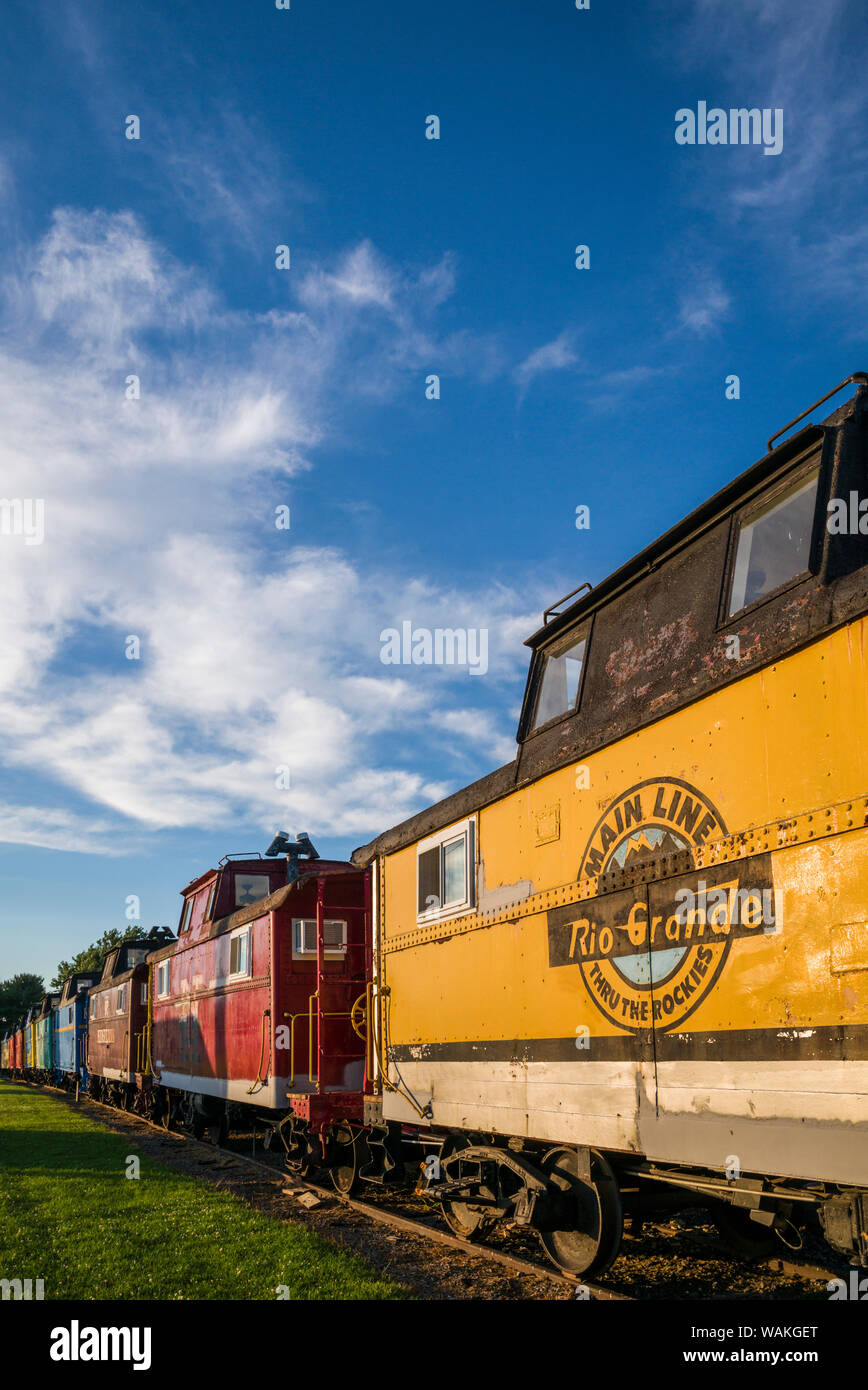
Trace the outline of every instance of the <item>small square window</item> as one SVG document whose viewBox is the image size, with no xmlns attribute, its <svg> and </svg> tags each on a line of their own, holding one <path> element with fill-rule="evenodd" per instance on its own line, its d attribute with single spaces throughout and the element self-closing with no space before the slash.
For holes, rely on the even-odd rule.
<svg viewBox="0 0 868 1390">
<path fill-rule="evenodd" d="M 573 633 L 561 644 L 553 648 L 544 658 L 542 674 L 539 681 L 531 729 L 537 729 L 551 720 L 576 709 L 586 646 L 586 633 L 578 637 Z"/>
<path fill-rule="evenodd" d="M 731 617 L 809 570 L 819 470 L 817 465 L 807 478 L 803 477 L 740 521 L 728 612 Z"/>
<path fill-rule="evenodd" d="M 270 879 L 268 875 L 238 874 L 235 879 L 235 902 L 237 907 L 245 906 L 268 896 L 270 885 Z"/>
<path fill-rule="evenodd" d="M 250 960 L 250 934 L 248 928 L 230 938 L 230 956 L 229 973 L 230 977 L 250 974 L 249 964 Z"/>
<path fill-rule="evenodd" d="M 432 845 L 429 840 L 420 845 L 417 852 L 417 917 L 424 918 L 448 911 L 453 914 L 461 908 L 471 908 L 473 896 L 472 871 L 472 823 L 467 821 L 458 831 L 453 827 L 439 835 Z"/>
</svg>

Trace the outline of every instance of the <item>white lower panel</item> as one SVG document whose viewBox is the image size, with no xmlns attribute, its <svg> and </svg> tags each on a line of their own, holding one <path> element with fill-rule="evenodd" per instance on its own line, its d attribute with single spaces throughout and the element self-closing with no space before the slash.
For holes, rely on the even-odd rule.
<svg viewBox="0 0 868 1390">
<path fill-rule="evenodd" d="M 603 1062 L 468 1062 L 401 1061 L 400 1075 L 421 1106 L 432 1104 L 432 1124 L 638 1153 L 659 1161 L 694 1164 L 723 1170 L 735 1157 L 742 1171 L 868 1186 L 868 1062 L 725 1062 L 693 1061 L 659 1063 L 656 1083 L 653 1063 Z M 418 1122 L 418 1115 L 404 1097 L 386 1091 L 383 1110 L 387 1119 Z M 392 1064 L 390 1079 L 399 1080 Z"/>
<path fill-rule="evenodd" d="M 263 1085 L 253 1079 L 230 1080 L 214 1078 L 192 1077 L 187 1073 L 176 1073 L 161 1068 L 158 1081 L 164 1086 L 197 1094 L 212 1096 L 243 1104 L 252 1104 L 271 1109 L 287 1109 L 286 1093 L 289 1088 L 288 1078 L 271 1078 Z"/>
<path fill-rule="evenodd" d="M 132 1083 L 135 1079 L 133 1073 L 123 1070 L 105 1067 L 95 1074 L 105 1077 L 106 1078 L 127 1083 Z"/>
<path fill-rule="evenodd" d="M 432 1103 L 433 1124 L 483 1130 L 543 1140 L 581 1142 L 611 1149 L 639 1152 L 638 1108 L 653 1103 L 653 1066 L 649 1063 L 558 1063 L 401 1061 L 399 1074 L 421 1105 Z M 419 1121 L 406 1099 L 388 1091 L 383 1099 L 386 1118 Z M 394 1063 L 390 1068 L 390 1079 L 397 1081 Z"/>
<path fill-rule="evenodd" d="M 734 1157 L 743 1171 L 858 1185 L 868 1184 L 868 1061 L 761 1062 L 670 1062 L 658 1064 L 659 1113 L 650 1124 L 641 1125 L 642 1148 L 649 1158 L 670 1158 L 674 1152 L 682 1161 L 723 1169 Z"/>
</svg>

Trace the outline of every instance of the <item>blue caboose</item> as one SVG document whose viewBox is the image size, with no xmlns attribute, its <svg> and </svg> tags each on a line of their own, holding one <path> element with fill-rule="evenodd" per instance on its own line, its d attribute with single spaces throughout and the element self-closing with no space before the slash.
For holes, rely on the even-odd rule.
<svg viewBox="0 0 868 1390">
<path fill-rule="evenodd" d="M 54 1026 L 54 1064 L 55 1084 L 72 1089 L 78 1084 L 81 1089 L 86 1089 L 88 1077 L 86 1052 L 89 996 L 87 991 L 98 982 L 99 971 L 74 972 L 64 983 L 59 1002 L 55 1009 Z"/>
</svg>

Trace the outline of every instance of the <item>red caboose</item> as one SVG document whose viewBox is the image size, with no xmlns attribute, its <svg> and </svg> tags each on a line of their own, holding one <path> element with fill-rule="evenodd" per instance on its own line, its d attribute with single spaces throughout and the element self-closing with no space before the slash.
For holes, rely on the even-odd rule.
<svg viewBox="0 0 868 1390">
<path fill-rule="evenodd" d="M 148 937 L 125 942 L 111 951 L 106 958 L 99 983 L 89 991 L 89 1004 L 86 1065 L 90 1074 L 89 1092 L 95 1099 L 111 1103 L 126 1109 L 140 1103 L 141 1077 L 145 1065 L 144 1050 L 147 1033 L 148 1005 L 148 953 L 172 934 L 163 928 L 154 928 Z"/>
<path fill-rule="evenodd" d="M 200 1134 L 207 1126 L 225 1134 L 229 1118 L 227 1107 L 234 1104 L 279 1131 L 297 1161 L 328 1163 L 336 1144 L 353 1141 L 346 1124 L 362 1120 L 367 1054 L 365 1037 L 371 950 L 368 874 L 347 863 L 319 859 L 306 835 L 292 843 L 281 835 L 268 854 L 286 853 L 287 863 L 257 856 L 230 856 L 186 887 L 177 941 L 150 956 L 150 1065 L 157 1086 L 154 1109 L 166 1126 L 179 1119 Z"/>
</svg>

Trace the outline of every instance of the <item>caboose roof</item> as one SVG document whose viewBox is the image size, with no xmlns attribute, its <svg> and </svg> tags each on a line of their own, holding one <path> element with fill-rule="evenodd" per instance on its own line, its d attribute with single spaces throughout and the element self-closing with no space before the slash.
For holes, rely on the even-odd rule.
<svg viewBox="0 0 868 1390">
<path fill-rule="evenodd" d="M 295 881 L 280 886 L 270 894 L 247 905 L 239 907 L 231 914 L 216 919 L 208 925 L 206 936 L 210 938 L 234 929 L 282 907 L 290 896 L 318 878 L 335 878 L 346 877 L 357 881 L 359 869 L 350 862 L 319 859 L 310 863 L 310 867 L 301 873 Z M 184 948 L 183 940 L 173 940 L 166 945 L 151 952 L 148 957 L 149 963 L 156 962 L 174 954 L 176 950 Z M 263 862 L 274 864 L 275 860 Z"/>
<path fill-rule="evenodd" d="M 808 425 L 769 452 L 595 586 L 569 607 L 534 632 L 524 643 L 534 650 L 547 643 L 610 599 L 615 594 L 691 542 L 737 506 L 748 500 L 753 492 L 764 486 L 803 452 L 822 440 L 825 428 L 839 424 L 853 413 L 861 392 L 856 393 L 822 422 Z"/>
<path fill-rule="evenodd" d="M 630 590 L 677 553 L 703 536 L 758 493 L 797 464 L 798 459 L 820 444 L 829 429 L 838 426 L 863 409 L 868 391 L 863 383 L 853 396 L 819 423 L 806 425 L 773 449 L 658 538 L 530 636 L 525 643 L 535 653 L 615 599 L 620 604 Z M 353 863 L 367 866 L 377 854 L 388 853 L 418 840 L 465 815 L 495 801 L 578 755 L 569 745 L 548 747 L 545 736 L 526 766 L 522 759 L 527 743 L 520 743 L 515 759 L 384 832 L 352 853 Z M 612 739 L 625 731 L 612 727 Z"/>
</svg>

